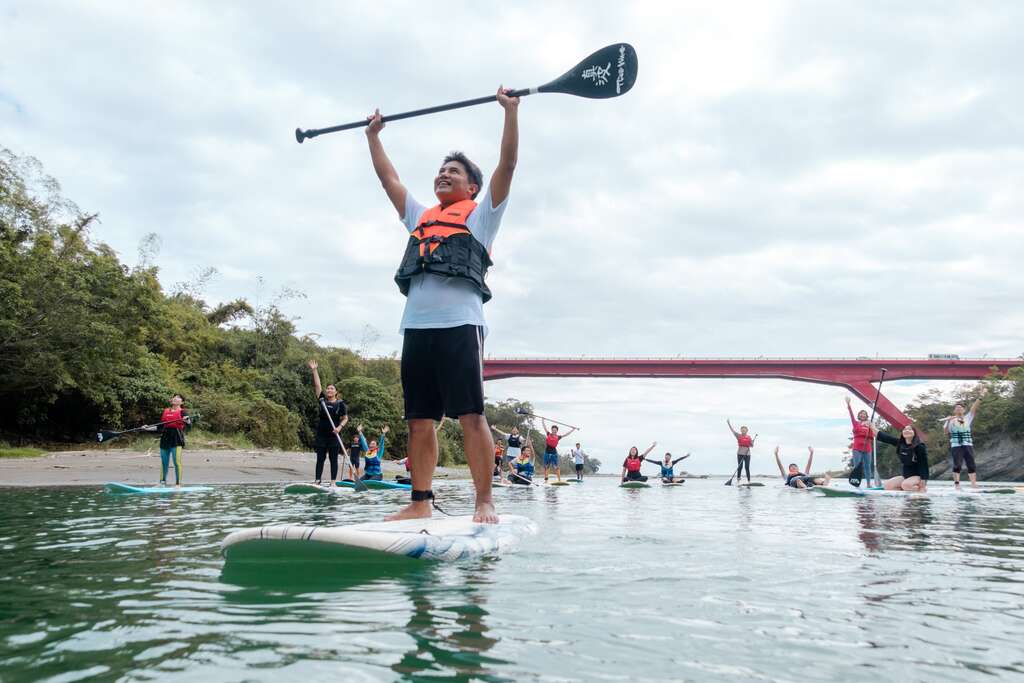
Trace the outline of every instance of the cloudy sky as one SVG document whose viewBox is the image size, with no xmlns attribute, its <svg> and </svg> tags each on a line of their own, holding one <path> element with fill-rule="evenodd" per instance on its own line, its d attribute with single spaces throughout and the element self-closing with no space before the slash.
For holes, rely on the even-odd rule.
<svg viewBox="0 0 1024 683">
<path fill-rule="evenodd" d="M 364 134 L 357 130 L 296 144 L 292 130 L 360 119 L 377 106 L 387 113 L 544 83 L 602 45 L 626 40 L 636 47 L 641 70 L 633 92 L 608 102 L 545 94 L 522 101 L 520 159 L 501 233 L 495 243 L 487 350 L 492 356 L 921 356 L 935 352 L 1014 357 L 1024 352 L 1024 80 L 1020 42 L 1024 5 L 1009 2 L 885 3 L 448 3 L 260 2 L 0 3 L 0 145 L 37 158 L 82 208 L 102 214 L 95 235 L 133 264 L 143 235 L 161 235 L 160 278 L 168 289 L 212 265 L 219 273 L 201 292 L 210 303 L 242 296 L 266 301 L 287 286 L 307 295 L 283 304 L 302 332 L 378 354 L 396 352 L 403 299 L 391 279 L 407 238 L 370 168 Z M 723 420 L 748 423 L 766 445 L 755 452 L 755 472 L 774 472 L 768 445 L 780 443 L 789 455 L 817 445 L 820 465 L 837 466 L 848 436 L 842 389 L 782 381 L 517 379 L 488 383 L 488 397 L 530 399 L 540 412 L 581 426 L 584 448 L 613 465 L 632 444 L 693 453 L 691 471 L 727 472 L 735 451 Z M 423 203 L 430 201 L 433 173 L 446 151 L 462 148 L 489 174 L 497 159 L 502 111 L 493 105 L 390 124 L 382 138 L 405 183 Z M 905 384 L 886 391 L 901 406 L 931 384 Z"/>
</svg>

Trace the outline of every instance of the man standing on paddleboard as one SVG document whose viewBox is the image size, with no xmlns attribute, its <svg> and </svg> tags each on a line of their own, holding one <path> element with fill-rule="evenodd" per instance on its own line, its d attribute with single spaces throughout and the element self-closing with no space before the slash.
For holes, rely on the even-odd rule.
<svg viewBox="0 0 1024 683">
<path fill-rule="evenodd" d="M 484 413 L 483 384 L 483 341 L 487 331 L 482 306 L 492 296 L 484 278 L 491 263 L 490 251 L 506 206 L 518 153 L 518 98 L 507 96 L 508 90 L 499 87 L 496 98 L 505 113 L 498 165 L 485 189 L 481 170 L 461 152 L 452 152 L 443 161 L 433 183 L 437 204 L 429 208 L 418 202 L 404 187 L 379 138 L 384 125 L 379 110 L 369 117 L 366 132 L 373 169 L 411 237 L 394 280 L 407 300 L 399 331 L 404 335 L 401 368 L 405 416 L 409 429 L 409 454 L 412 485 L 412 502 L 388 520 L 431 517 L 432 511 L 432 478 L 439 452 L 433 424 L 445 415 L 458 417 L 463 430 L 465 451 L 476 491 L 474 522 L 497 523 L 498 519 L 492 500 L 491 479 L 494 444 Z"/>
</svg>

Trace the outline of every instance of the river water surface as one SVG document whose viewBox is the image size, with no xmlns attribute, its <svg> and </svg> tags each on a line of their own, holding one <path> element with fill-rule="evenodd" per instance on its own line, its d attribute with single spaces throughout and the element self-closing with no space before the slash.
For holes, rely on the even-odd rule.
<svg viewBox="0 0 1024 683">
<path fill-rule="evenodd" d="M 407 493 L 284 496 L 281 485 L 218 486 L 211 492 L 162 496 L 112 495 L 91 487 L 0 489 L 0 680 L 379 681 L 397 680 L 566 681 L 986 681 L 1024 677 L 1024 495 L 882 499 L 828 499 L 771 485 L 741 490 L 714 480 L 691 480 L 683 487 L 624 490 L 611 479 L 591 478 L 580 486 L 498 490 L 499 511 L 529 516 L 541 529 L 513 554 L 451 565 L 426 565 L 391 576 L 357 571 L 346 577 L 299 571 L 295 580 L 224 575 L 219 543 L 230 530 L 276 523 L 329 525 L 378 520 L 404 502 Z M 469 482 L 438 483 L 441 504 L 452 512 L 466 512 L 472 499 Z"/>
</svg>

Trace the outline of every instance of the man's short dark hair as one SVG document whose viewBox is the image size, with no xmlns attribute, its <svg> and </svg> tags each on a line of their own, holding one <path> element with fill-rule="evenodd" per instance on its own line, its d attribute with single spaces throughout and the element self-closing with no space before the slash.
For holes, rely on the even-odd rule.
<svg viewBox="0 0 1024 683">
<path fill-rule="evenodd" d="M 463 153 L 459 151 L 451 151 L 445 158 L 443 163 L 447 163 L 453 161 L 459 162 L 465 168 L 470 181 L 478 186 L 477 192 L 473 193 L 472 197 L 474 200 L 483 184 L 483 177 L 480 168 Z"/>
</svg>

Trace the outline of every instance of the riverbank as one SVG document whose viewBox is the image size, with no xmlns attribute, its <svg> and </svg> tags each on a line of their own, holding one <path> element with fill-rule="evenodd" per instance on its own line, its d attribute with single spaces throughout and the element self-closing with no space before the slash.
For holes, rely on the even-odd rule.
<svg viewBox="0 0 1024 683">
<path fill-rule="evenodd" d="M 154 449 L 149 451 L 135 450 L 83 450 L 54 452 L 35 457 L 0 459 L 0 486 L 60 486 L 93 485 L 114 481 L 132 484 L 153 484 L 158 481 L 160 472 L 160 453 Z M 270 483 L 312 480 L 316 456 L 309 452 L 295 452 L 264 450 L 241 450 L 237 451 L 186 449 L 183 456 L 183 478 L 188 483 Z M 466 467 L 439 467 L 436 476 L 440 478 L 460 479 L 470 477 Z M 405 469 L 393 461 L 385 461 L 383 465 L 384 479 L 392 479 Z M 173 467 L 169 477 L 173 481 Z"/>
</svg>

